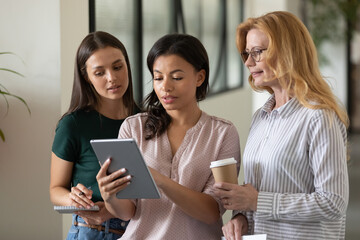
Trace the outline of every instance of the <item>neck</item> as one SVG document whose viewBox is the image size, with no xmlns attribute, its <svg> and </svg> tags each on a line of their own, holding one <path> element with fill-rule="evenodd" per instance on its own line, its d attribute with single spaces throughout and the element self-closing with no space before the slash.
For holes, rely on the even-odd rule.
<svg viewBox="0 0 360 240">
<path fill-rule="evenodd" d="M 276 109 L 282 106 L 288 102 L 291 98 L 285 89 L 281 88 L 275 88 L 277 89 L 272 89 L 274 90 L 275 100 L 275 105 L 273 109 Z"/>
<path fill-rule="evenodd" d="M 122 99 L 115 101 L 110 100 L 106 100 L 102 101 L 96 109 L 99 113 L 111 119 L 113 119 L 117 120 L 126 118 L 129 114 L 129 109 L 126 108 L 123 103 Z"/>
<path fill-rule="evenodd" d="M 189 128 L 193 126 L 197 123 L 201 116 L 202 112 L 196 103 L 196 106 L 187 111 L 182 111 L 178 110 L 170 111 L 167 112 L 170 116 L 172 118 L 171 125 L 174 126 L 188 126 Z"/>
</svg>

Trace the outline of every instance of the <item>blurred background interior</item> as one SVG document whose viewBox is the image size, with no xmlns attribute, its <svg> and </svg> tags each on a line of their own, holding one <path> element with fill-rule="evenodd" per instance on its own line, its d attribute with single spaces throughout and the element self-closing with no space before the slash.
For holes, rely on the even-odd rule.
<svg viewBox="0 0 360 240">
<path fill-rule="evenodd" d="M 356 185 L 360 179 L 360 0 L 154 0 L 11 0 L 0 0 L 0 27 L 1 31 L 0 52 L 12 52 L 16 54 L 0 54 L 0 91 L 8 91 L 24 100 L 31 111 L 30 115 L 22 100 L 0 93 L 0 138 L 0 157 L 1 211 L 0 230 L 2 239 L 64 239 L 71 223 L 70 216 L 63 216 L 54 211 L 49 198 L 50 156 L 56 123 L 68 107 L 71 94 L 75 53 L 81 41 L 89 31 L 100 30 L 110 32 L 121 40 L 127 48 L 131 64 L 136 98 L 139 103 L 151 89 L 151 77 L 146 66 L 146 56 L 155 40 L 167 33 L 178 32 L 191 34 L 199 38 L 208 50 L 210 61 L 210 78 L 211 92 L 208 98 L 199 104 L 204 111 L 230 120 L 237 126 L 240 137 L 242 151 L 245 145 L 252 114 L 261 106 L 268 97 L 267 93 L 253 93 L 247 82 L 248 71 L 244 69 L 235 44 L 235 36 L 236 26 L 245 18 L 261 15 L 270 11 L 281 10 L 290 11 L 302 19 L 311 32 L 318 48 L 322 74 L 327 78 L 336 95 L 348 111 L 351 122 L 349 133 L 351 156 L 349 163 L 350 191 L 350 199 L 347 217 L 346 239 L 360 239 L 360 188 Z M 11 69 L 22 74 L 21 76 L 8 71 L 2 71 L 1 68 Z M 223 216 L 225 223 L 230 218 L 230 211 Z M 238 181 L 243 182 L 242 170 Z"/>
</svg>

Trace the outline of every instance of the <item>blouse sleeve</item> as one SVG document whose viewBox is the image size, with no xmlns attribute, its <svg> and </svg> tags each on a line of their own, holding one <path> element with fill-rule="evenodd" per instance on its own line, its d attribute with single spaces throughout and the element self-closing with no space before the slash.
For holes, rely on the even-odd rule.
<svg viewBox="0 0 360 240">
<path fill-rule="evenodd" d="M 233 157 L 237 162 L 237 173 L 239 173 L 241 160 L 240 157 L 240 145 L 239 136 L 237 130 L 233 124 L 232 124 L 227 128 L 226 133 L 218 153 L 217 159 L 222 159 L 229 158 Z M 211 174 L 207 182 L 203 191 L 205 193 L 210 195 L 217 201 L 221 215 L 226 211 L 221 202 L 221 199 L 215 196 L 213 192 L 213 184 L 215 183 L 213 175 Z"/>
<path fill-rule="evenodd" d="M 119 130 L 118 138 L 121 139 L 127 138 L 131 138 L 131 129 L 128 119 L 125 119 L 121 126 Z"/>
<path fill-rule="evenodd" d="M 52 147 L 52 152 L 58 157 L 64 160 L 74 162 L 78 159 L 79 145 L 79 140 L 78 133 L 77 124 L 75 120 L 71 115 L 68 115 L 59 121 L 56 131 Z"/>
<path fill-rule="evenodd" d="M 312 119 L 308 129 L 308 145 L 309 163 L 313 172 L 308 174 L 313 176 L 314 190 L 310 193 L 283 193 L 259 192 L 256 217 L 264 219 L 303 221 L 322 221 L 337 220 L 343 218 L 346 212 L 349 194 L 349 188 L 347 166 L 347 135 L 345 126 L 336 115 L 325 111 L 318 111 L 318 114 Z"/>
<path fill-rule="evenodd" d="M 233 157 L 237 162 L 237 171 L 239 175 L 239 173 L 241 161 L 241 157 L 240 142 L 238 133 L 236 128 L 232 123 L 228 129 L 223 142 L 219 151 L 217 159 L 222 159 L 229 158 Z"/>
</svg>

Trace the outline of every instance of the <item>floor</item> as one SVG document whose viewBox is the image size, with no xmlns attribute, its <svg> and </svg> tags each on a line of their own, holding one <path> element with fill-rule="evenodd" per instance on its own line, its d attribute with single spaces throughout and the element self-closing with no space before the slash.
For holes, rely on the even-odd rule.
<svg viewBox="0 0 360 240">
<path fill-rule="evenodd" d="M 350 135 L 349 138 L 350 153 L 349 170 L 349 174 L 350 194 L 349 203 L 347 212 L 346 231 L 346 240 L 359 240 L 360 238 L 360 178 L 360 134 L 355 135 Z"/>
</svg>

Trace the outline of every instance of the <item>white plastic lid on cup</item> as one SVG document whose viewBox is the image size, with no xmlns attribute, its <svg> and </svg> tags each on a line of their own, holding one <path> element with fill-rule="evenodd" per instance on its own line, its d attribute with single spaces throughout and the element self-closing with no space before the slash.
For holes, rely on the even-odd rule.
<svg viewBox="0 0 360 240">
<path fill-rule="evenodd" d="M 237 163 L 235 159 L 233 158 L 229 158 L 220 160 L 214 161 L 212 161 L 210 167 L 211 168 L 219 167 L 232 164 L 236 164 Z"/>
</svg>

